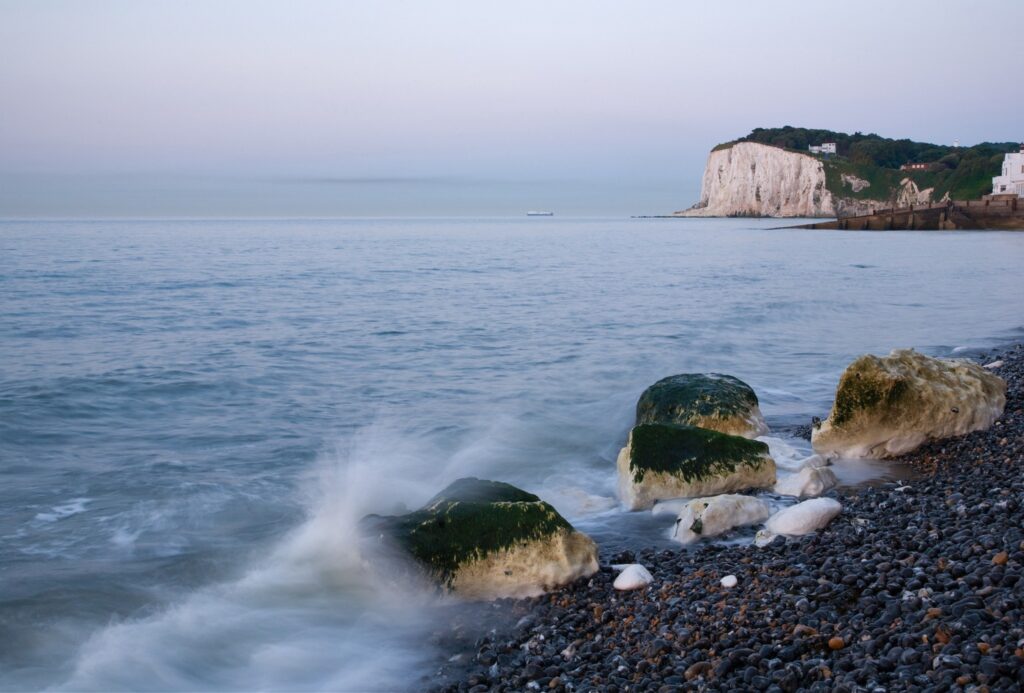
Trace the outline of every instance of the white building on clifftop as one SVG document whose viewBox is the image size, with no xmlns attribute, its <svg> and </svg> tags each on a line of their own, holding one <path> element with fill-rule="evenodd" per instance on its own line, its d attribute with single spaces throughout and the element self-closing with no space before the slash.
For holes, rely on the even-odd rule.
<svg viewBox="0 0 1024 693">
<path fill-rule="evenodd" d="M 835 154 L 837 150 L 836 147 L 836 143 L 827 143 L 829 142 L 818 145 L 809 145 L 808 150 L 814 154 Z"/>
<path fill-rule="evenodd" d="M 993 195 L 1006 194 L 1015 194 L 1019 197 L 1024 197 L 1024 143 L 1019 153 L 1006 153 L 1002 169 L 1002 175 L 993 178 Z"/>
</svg>

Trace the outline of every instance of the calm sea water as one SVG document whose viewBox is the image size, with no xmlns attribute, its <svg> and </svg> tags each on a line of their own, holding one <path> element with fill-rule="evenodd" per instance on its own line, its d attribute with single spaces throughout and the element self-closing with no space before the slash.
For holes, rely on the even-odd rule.
<svg viewBox="0 0 1024 693">
<path fill-rule="evenodd" d="M 454 478 L 470 475 L 511 481 L 539 494 L 608 547 L 665 543 L 661 523 L 614 509 L 614 458 L 627 433 L 638 393 L 655 379 L 688 370 L 734 373 L 756 387 L 779 449 L 807 447 L 785 430 L 827 410 L 839 374 L 853 356 L 907 346 L 942 355 L 1024 337 L 1021 292 L 1024 233 L 834 233 L 769 229 L 776 221 L 552 219 L 0 222 L 0 687 L 86 690 L 249 689 L 385 689 L 415 685 L 436 656 L 423 637 L 445 612 L 428 598 L 368 583 L 361 570 L 353 523 L 363 514 L 416 506 Z"/>
</svg>

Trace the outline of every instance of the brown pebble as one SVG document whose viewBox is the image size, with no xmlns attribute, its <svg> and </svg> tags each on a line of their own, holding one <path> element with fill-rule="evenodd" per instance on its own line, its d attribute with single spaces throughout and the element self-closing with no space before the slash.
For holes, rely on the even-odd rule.
<svg viewBox="0 0 1024 693">
<path fill-rule="evenodd" d="M 704 675 L 711 669 L 711 662 L 703 661 L 694 664 L 687 668 L 684 674 L 685 680 L 690 681 Z"/>
<path fill-rule="evenodd" d="M 996 565 L 1003 565 L 1007 562 L 1008 558 L 1007 552 L 1003 551 L 996 554 L 992 559 L 992 563 Z"/>
<path fill-rule="evenodd" d="M 966 675 L 962 675 L 956 679 L 956 683 L 961 686 L 965 686 L 971 681 L 971 677 Z"/>
<path fill-rule="evenodd" d="M 942 614 L 942 610 L 937 607 L 932 607 L 927 609 L 926 614 L 926 619 L 933 619 L 938 617 Z"/>
<path fill-rule="evenodd" d="M 990 646 L 987 642 L 979 642 L 977 646 L 978 649 L 981 654 L 985 654 L 989 652 Z"/>
<path fill-rule="evenodd" d="M 845 648 L 845 643 L 843 638 L 837 636 L 832 638 L 828 641 L 828 645 L 831 650 L 839 650 Z"/>
<path fill-rule="evenodd" d="M 548 686 L 550 689 L 554 689 L 558 687 L 561 683 L 559 677 L 555 677 L 549 682 Z"/>
</svg>

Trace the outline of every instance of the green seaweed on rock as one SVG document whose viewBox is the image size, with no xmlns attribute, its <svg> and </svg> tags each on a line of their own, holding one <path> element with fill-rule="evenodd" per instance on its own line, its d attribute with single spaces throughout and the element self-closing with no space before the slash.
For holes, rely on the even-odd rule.
<svg viewBox="0 0 1024 693">
<path fill-rule="evenodd" d="M 726 418 L 745 415 L 758 405 L 758 399 L 752 388 L 742 381 L 732 376 L 714 373 L 710 374 L 683 374 L 671 376 L 658 381 L 643 392 L 637 404 L 635 424 L 668 423 L 699 425 L 701 419 L 708 417 Z"/>
<path fill-rule="evenodd" d="M 832 426 L 840 427 L 852 420 L 861 411 L 873 409 L 881 405 L 891 408 L 896 406 L 908 392 L 907 384 L 903 379 L 886 375 L 883 368 L 879 365 L 880 359 L 873 356 L 863 356 L 855 361 L 844 373 L 838 386 L 831 416 Z"/>
<path fill-rule="evenodd" d="M 768 445 L 762 442 L 687 425 L 675 424 L 643 424 L 634 427 L 631 436 L 630 467 L 633 473 L 634 482 L 641 483 L 647 472 L 664 473 L 680 476 L 687 482 L 702 480 L 710 477 L 732 474 L 739 466 L 748 465 L 756 469 L 768 462 Z"/>
<path fill-rule="evenodd" d="M 377 528 L 389 539 L 416 559 L 436 578 L 446 586 L 450 586 L 460 566 L 522 544 L 547 538 L 560 531 L 573 531 L 572 526 L 551 505 L 528 493 L 508 484 L 465 477 L 451 484 L 419 510 L 398 517 L 380 518 Z"/>
</svg>

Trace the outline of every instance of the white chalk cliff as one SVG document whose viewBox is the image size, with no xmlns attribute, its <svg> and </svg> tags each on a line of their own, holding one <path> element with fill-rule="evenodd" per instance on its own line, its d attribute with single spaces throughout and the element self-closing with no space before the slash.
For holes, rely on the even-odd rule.
<svg viewBox="0 0 1024 693">
<path fill-rule="evenodd" d="M 714 150 L 709 155 L 703 178 L 700 200 L 690 209 L 674 213 L 679 216 L 715 217 L 719 216 L 814 217 L 850 216 L 892 206 L 889 191 L 879 191 L 878 199 L 859 199 L 835 194 L 828 189 L 823 161 L 814 156 L 753 142 L 740 142 Z M 931 199 L 932 189 L 919 190 L 911 179 L 903 179 L 895 197 L 896 206 L 928 203 Z M 841 182 L 844 191 L 861 192 L 871 187 L 869 182 L 849 175 L 842 175 Z"/>
</svg>

